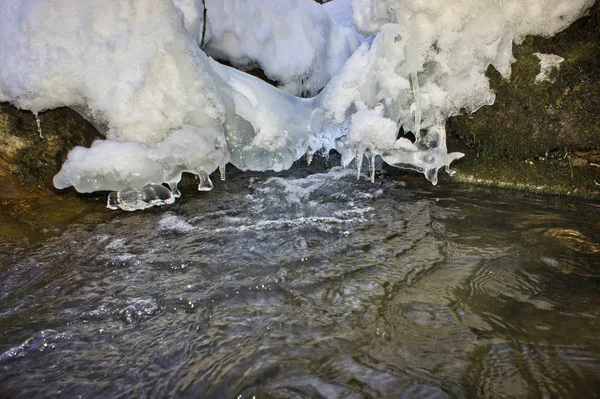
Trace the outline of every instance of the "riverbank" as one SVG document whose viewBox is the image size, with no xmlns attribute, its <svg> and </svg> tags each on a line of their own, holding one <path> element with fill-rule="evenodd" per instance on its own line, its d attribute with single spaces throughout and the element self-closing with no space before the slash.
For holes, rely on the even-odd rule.
<svg viewBox="0 0 600 399">
<path fill-rule="evenodd" d="M 490 66 L 487 75 L 496 94 L 496 102 L 491 106 L 484 107 L 471 115 L 463 115 L 450 118 L 447 124 L 448 147 L 450 151 L 461 151 L 466 156 L 452 165 L 459 173 L 453 178 L 461 182 L 480 184 L 537 192 L 592 198 L 600 198 L 600 57 L 600 9 L 597 2 L 586 16 L 577 21 L 567 29 L 551 38 L 529 37 L 521 44 L 513 46 L 514 61 L 510 78 L 506 81 Z M 542 59 L 545 55 L 556 60 L 558 66 L 542 71 Z"/>
</svg>

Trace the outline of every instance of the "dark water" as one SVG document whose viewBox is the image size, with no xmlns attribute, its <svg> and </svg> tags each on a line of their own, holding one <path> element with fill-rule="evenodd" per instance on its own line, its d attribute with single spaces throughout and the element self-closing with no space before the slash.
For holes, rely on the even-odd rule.
<svg viewBox="0 0 600 399">
<path fill-rule="evenodd" d="M 579 398 L 600 396 L 600 211 L 597 204 L 445 184 L 436 188 L 420 180 L 404 182 L 382 178 L 373 183 L 339 172 L 309 175 L 299 170 L 281 176 L 236 174 L 209 193 L 188 196 L 171 207 L 130 214 L 97 210 L 107 216 L 80 219 L 45 239 L 20 238 L 0 243 L 0 397 L 95 397 L 338 398 L 384 397 Z"/>
</svg>

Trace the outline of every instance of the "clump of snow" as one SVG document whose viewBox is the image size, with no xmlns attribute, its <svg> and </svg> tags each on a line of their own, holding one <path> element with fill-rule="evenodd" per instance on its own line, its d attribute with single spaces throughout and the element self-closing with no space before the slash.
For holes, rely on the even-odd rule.
<svg viewBox="0 0 600 399">
<path fill-rule="evenodd" d="M 557 55 L 553 54 L 534 53 L 535 57 L 536 55 L 540 61 L 540 71 L 535 80 L 536 83 L 548 82 L 553 83 L 555 82 L 555 77 L 551 77 L 551 76 L 555 69 L 556 71 L 560 70 L 560 65 L 565 59 Z"/>
<path fill-rule="evenodd" d="M 259 65 L 270 79 L 279 82 L 280 88 L 292 94 L 314 96 L 335 75 L 358 46 L 361 39 L 352 26 L 341 26 L 331 19 L 325 8 L 311 0 L 206 0 L 207 16 L 208 23 L 204 49 L 208 54 L 218 59 L 226 60 L 237 68 L 246 69 Z"/>
<path fill-rule="evenodd" d="M 390 142 L 380 141 L 375 150 L 370 135 L 356 135 L 351 141 L 350 151 L 362 157 L 360 148 L 371 148 L 370 152 L 381 155 L 386 162 L 405 167 L 412 167 L 424 173 L 431 182 L 436 183 L 437 170 L 463 154 L 446 154 L 444 126 L 448 117 L 464 111 L 471 113 L 495 100 L 485 73 L 489 65 L 493 66 L 505 77 L 509 76 L 512 61 L 512 43 L 521 41 L 528 34 L 551 35 L 563 29 L 580 16 L 593 4 L 595 0 L 538 0 L 524 2 L 520 0 L 491 1 L 473 0 L 352 0 L 353 16 L 357 27 L 365 34 L 377 34 L 371 46 L 364 44 L 356 51 L 343 68 L 322 93 L 322 105 L 329 120 L 339 123 L 360 112 L 363 120 L 368 114 L 373 126 L 387 126 L 384 119 L 395 122 L 405 130 L 413 132 L 416 139 L 413 147 L 397 144 L 406 150 L 391 154 L 383 151 Z M 366 114 L 365 110 L 378 111 Z"/>
<path fill-rule="evenodd" d="M 212 79 L 205 66 L 208 59 L 182 27 L 181 16 L 171 0 L 158 0 L 151 3 L 139 0 L 111 2 L 50 0 L 39 2 L 16 0 L 2 5 L 0 28 L 2 63 L 0 70 L 0 100 L 9 101 L 21 108 L 36 112 L 66 105 L 72 106 L 85 113 L 88 118 L 108 127 L 107 137 L 121 141 L 155 142 L 162 139 L 191 118 L 203 125 L 220 126 L 224 111 Z"/>
<path fill-rule="evenodd" d="M 229 162 L 241 169 L 282 171 L 306 153 L 334 149 L 340 152 L 346 165 L 356 158 L 358 169 L 365 155 L 371 162 L 372 179 L 376 156 L 392 165 L 417 169 L 435 184 L 438 170 L 463 155 L 447 152 L 444 127 L 447 117 L 464 111 L 471 112 L 494 101 L 485 72 L 490 64 L 508 78 L 513 60 L 511 46 L 530 34 L 549 36 L 567 27 L 593 4 L 594 0 L 335 0 L 322 6 L 311 0 L 153 0 L 126 0 L 117 2 L 54 0 L 39 1 L 13 0 L 4 4 L 0 19 L 2 66 L 0 70 L 0 101 L 9 101 L 21 108 L 37 112 L 61 106 L 72 106 L 106 133 L 108 140 L 94 142 L 90 149 L 74 148 L 54 181 L 57 188 L 73 186 L 79 191 L 111 190 L 142 195 L 144 186 L 168 183 L 177 197 L 176 185 L 184 171 L 199 175 L 201 191 L 212 188 L 208 174 Z M 245 73 L 222 65 L 208 57 L 198 45 L 206 26 L 205 50 L 238 66 L 260 65 L 269 77 L 282 83 L 283 91 Z M 289 93 L 314 94 L 325 86 L 318 96 L 304 100 Z M 414 142 L 397 134 L 401 130 L 413 132 Z"/>
<path fill-rule="evenodd" d="M 192 38 L 199 43 L 201 43 L 204 26 L 204 6 L 202 0 L 173 0 L 176 7 L 181 14 L 184 24 L 185 29 Z"/>
</svg>

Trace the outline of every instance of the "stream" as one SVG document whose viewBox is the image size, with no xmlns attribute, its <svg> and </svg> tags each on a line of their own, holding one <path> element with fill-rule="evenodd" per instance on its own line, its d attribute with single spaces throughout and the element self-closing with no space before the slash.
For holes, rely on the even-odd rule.
<svg viewBox="0 0 600 399">
<path fill-rule="evenodd" d="M 460 185 L 446 181 L 434 187 L 420 177 L 357 179 L 354 171 L 336 168 L 320 174 L 300 167 L 284 173 L 231 173 L 210 192 L 188 194 L 170 206 L 131 213 L 98 208 L 96 212 L 42 235 L 0 241 L 0 397 L 158 398 L 163 397 L 254 398 L 463 398 L 600 397 L 600 205 L 596 202 Z"/>
</svg>

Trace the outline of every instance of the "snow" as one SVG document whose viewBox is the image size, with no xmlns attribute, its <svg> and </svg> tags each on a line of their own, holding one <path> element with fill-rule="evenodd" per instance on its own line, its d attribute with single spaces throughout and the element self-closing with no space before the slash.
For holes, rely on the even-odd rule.
<svg viewBox="0 0 600 399">
<path fill-rule="evenodd" d="M 158 0 L 150 3 L 131 0 L 115 2 L 51 0 L 43 1 L 19 1 L 6 2 L 2 7 L 0 26 L 2 65 L 0 69 L 0 100 L 9 101 L 21 108 L 37 112 L 66 105 L 74 107 L 99 126 L 106 125 L 108 138 L 124 141 L 154 142 L 163 139 L 171 130 L 179 128 L 188 119 L 192 117 L 204 125 L 220 126 L 224 111 L 212 79 L 204 67 L 208 60 L 182 28 L 181 17 L 171 0 Z"/>
<path fill-rule="evenodd" d="M 296 95 L 305 94 L 313 97 L 336 74 L 360 43 L 360 38 L 347 19 L 344 26 L 339 25 L 331 18 L 326 9 L 312 0 L 206 0 L 208 27 L 204 50 L 210 55 L 217 59 L 226 61 L 238 68 L 250 69 L 258 64 L 271 80 L 277 81 L 282 89 Z"/>
<path fill-rule="evenodd" d="M 204 24 L 204 6 L 202 0 L 174 0 L 175 5 L 180 14 L 183 19 L 185 29 L 192 39 L 201 44 Z"/>
<path fill-rule="evenodd" d="M 559 71 L 560 69 L 560 65 L 564 60 L 564 58 L 554 54 L 533 53 L 540 61 L 540 73 L 536 76 L 535 81 L 537 83 L 547 82 L 554 83 L 555 78 L 551 77 L 554 70 Z"/>
<path fill-rule="evenodd" d="M 563 29 L 580 16 L 593 4 L 594 0 L 538 0 L 524 2 L 520 0 L 489 1 L 475 0 L 352 0 L 353 16 L 360 33 L 376 35 L 371 45 L 363 44 L 346 63 L 340 72 L 324 90 L 322 103 L 329 119 L 339 123 L 352 117 L 353 124 L 360 113 L 361 126 L 375 126 L 385 138 L 373 140 L 368 128 L 361 128 L 362 134 L 352 134 L 344 141 L 345 158 L 379 155 L 387 162 L 394 165 L 413 168 L 424 173 L 433 184 L 437 181 L 437 170 L 463 155 L 446 153 L 444 125 L 448 117 L 464 111 L 471 113 L 495 100 L 485 73 L 490 64 L 506 78 L 510 76 L 513 43 L 518 43 L 528 34 L 551 35 Z M 383 134 L 389 121 L 397 122 L 406 131 L 412 131 L 416 139 L 412 147 L 402 140 L 396 146 L 404 150 L 389 151 L 389 135 Z"/>
<path fill-rule="evenodd" d="M 366 155 L 374 166 L 375 156 L 392 165 L 419 170 L 435 185 L 438 171 L 463 154 L 447 152 L 444 127 L 447 117 L 463 112 L 472 112 L 495 101 L 485 72 L 490 64 L 508 79 L 513 61 L 512 46 L 531 34 L 551 36 L 584 14 L 595 0 L 335 0 L 322 6 L 311 0 L 125 0 L 117 2 L 57 0 L 13 0 L 4 4 L 0 16 L 0 99 L 35 113 L 62 106 L 72 106 L 106 135 L 107 140 L 95 142 L 90 149 L 74 148 L 54 181 L 57 188 L 73 186 L 80 192 L 111 190 L 142 195 L 146 186 L 168 183 L 175 197 L 182 171 L 200 175 L 200 190 L 212 188 L 208 174 L 229 162 L 243 170 L 284 170 L 305 154 L 334 149 L 341 152 L 345 166 L 356 158 L 358 166 Z M 259 66 L 279 88 L 239 70 L 219 64 L 211 55 L 242 70 Z M 397 135 L 401 127 L 415 136 L 414 142 Z M 204 48 L 199 47 L 205 27 Z"/>
</svg>

